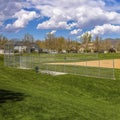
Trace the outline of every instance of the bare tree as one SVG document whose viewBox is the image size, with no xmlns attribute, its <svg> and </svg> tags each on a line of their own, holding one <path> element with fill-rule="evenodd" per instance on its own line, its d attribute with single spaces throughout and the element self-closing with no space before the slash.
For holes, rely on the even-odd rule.
<svg viewBox="0 0 120 120">
<path fill-rule="evenodd" d="M 116 47 L 117 51 L 120 51 L 120 42 L 119 40 L 116 44 Z"/>
<path fill-rule="evenodd" d="M 102 50 L 108 51 L 111 47 L 111 41 L 108 39 L 102 41 L 102 46 L 100 46 L 104 49 Z"/>
<path fill-rule="evenodd" d="M 55 41 L 56 39 L 54 34 L 48 33 L 45 39 L 45 44 L 47 49 L 51 50 L 55 50 Z"/>
<path fill-rule="evenodd" d="M 91 34 L 87 33 L 85 33 L 81 38 L 82 44 L 84 45 L 85 51 L 88 51 L 88 45 L 92 40 L 92 38 Z"/>
<path fill-rule="evenodd" d="M 5 36 L 1 35 L 0 36 L 0 48 L 2 48 L 3 49 L 5 44 L 9 41 L 8 40 Z"/>
<path fill-rule="evenodd" d="M 95 39 L 94 43 L 95 47 L 95 51 L 97 52 L 100 51 L 100 42 L 101 38 L 98 36 L 96 36 Z"/>
<path fill-rule="evenodd" d="M 33 43 L 34 42 L 34 38 L 31 34 L 27 33 L 28 34 L 25 34 L 23 39 L 24 43 L 29 44 L 29 43 Z"/>
<path fill-rule="evenodd" d="M 66 41 L 64 37 L 57 37 L 56 40 L 55 48 L 58 52 L 62 52 L 62 50 L 66 50 Z"/>
</svg>

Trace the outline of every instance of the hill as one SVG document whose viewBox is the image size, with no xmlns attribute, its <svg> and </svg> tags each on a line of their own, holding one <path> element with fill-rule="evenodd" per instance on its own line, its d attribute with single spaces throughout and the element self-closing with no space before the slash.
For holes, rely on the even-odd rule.
<svg viewBox="0 0 120 120">
<path fill-rule="evenodd" d="M 105 40 L 104 38 L 104 42 L 106 40 L 110 41 L 110 43 L 114 46 L 116 46 L 119 42 L 120 44 L 120 38 L 112 39 L 114 38 L 106 38 Z"/>
<path fill-rule="evenodd" d="M 71 75 L 54 76 L 43 74 L 37 73 L 33 70 L 22 70 L 13 68 L 3 67 L 3 56 L 0 56 L 0 120 L 120 120 L 120 113 L 119 115 L 120 107 L 120 70 L 115 70 L 117 79 L 118 80 L 101 79 Z"/>
</svg>

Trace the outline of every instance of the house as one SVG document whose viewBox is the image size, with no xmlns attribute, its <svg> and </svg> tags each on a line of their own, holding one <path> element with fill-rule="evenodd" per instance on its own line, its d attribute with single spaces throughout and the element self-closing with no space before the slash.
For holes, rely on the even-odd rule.
<svg viewBox="0 0 120 120">
<path fill-rule="evenodd" d="M 30 53 L 35 52 L 39 53 L 43 51 L 42 50 L 36 43 L 30 43 L 27 47 L 27 51 Z"/>
<path fill-rule="evenodd" d="M 78 53 L 84 53 L 85 49 L 83 46 L 80 46 L 79 51 L 78 49 Z"/>
<path fill-rule="evenodd" d="M 81 44 L 79 48 L 79 52 L 81 53 L 88 52 L 94 52 L 95 50 L 95 46 L 93 42 L 88 42 L 90 43 L 85 44 L 87 43 L 83 44 Z"/>
<path fill-rule="evenodd" d="M 39 53 L 43 51 L 42 50 L 36 43 L 29 43 L 31 42 L 26 43 L 22 41 L 16 41 L 14 44 L 14 49 L 16 53 L 24 53 L 25 52 L 30 53 L 35 52 Z"/>
<path fill-rule="evenodd" d="M 0 49 L 0 54 L 4 54 L 4 49 Z"/>
<path fill-rule="evenodd" d="M 4 45 L 0 45 L 0 54 L 4 54 Z"/>
<path fill-rule="evenodd" d="M 14 44 L 14 49 L 15 53 L 22 53 L 26 51 L 27 49 L 27 45 L 26 45 L 21 41 L 16 41 Z"/>
</svg>

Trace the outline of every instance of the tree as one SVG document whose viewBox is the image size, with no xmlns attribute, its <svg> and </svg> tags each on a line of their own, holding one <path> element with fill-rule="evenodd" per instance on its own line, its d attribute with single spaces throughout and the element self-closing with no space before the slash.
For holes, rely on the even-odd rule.
<svg viewBox="0 0 120 120">
<path fill-rule="evenodd" d="M 1 35 L 0 36 L 0 48 L 2 48 L 3 49 L 5 44 L 9 41 L 8 40 L 5 36 Z"/>
<path fill-rule="evenodd" d="M 108 52 L 111 53 L 115 53 L 116 52 L 115 48 L 110 48 Z"/>
<path fill-rule="evenodd" d="M 84 44 L 88 43 L 92 41 L 92 37 L 91 34 L 90 34 L 86 32 L 81 38 L 82 43 Z"/>
<path fill-rule="evenodd" d="M 54 35 L 55 34 L 48 33 L 45 39 L 45 44 L 47 49 L 51 50 L 55 50 L 55 39 L 56 39 Z"/>
<path fill-rule="evenodd" d="M 78 52 L 79 50 L 80 43 L 77 41 L 73 41 L 73 43 L 75 47 L 75 51 Z"/>
<path fill-rule="evenodd" d="M 100 51 L 100 38 L 101 37 L 97 36 L 96 35 L 94 44 L 95 46 L 95 50 L 96 52 Z"/>
<path fill-rule="evenodd" d="M 66 41 L 66 51 L 69 53 L 71 51 L 72 45 L 72 41 L 69 37 Z"/>
<path fill-rule="evenodd" d="M 116 44 L 116 47 L 117 51 L 120 51 L 120 42 L 119 40 Z"/>
<path fill-rule="evenodd" d="M 102 42 L 102 46 L 105 51 L 108 51 L 111 47 L 111 43 L 109 39 L 107 39 Z"/>
<path fill-rule="evenodd" d="M 66 41 L 64 37 L 57 37 L 55 41 L 55 49 L 59 52 L 63 52 L 61 51 L 66 49 Z"/>
<path fill-rule="evenodd" d="M 85 33 L 81 38 L 82 44 L 84 45 L 85 51 L 88 51 L 89 50 L 88 45 L 92 40 L 92 38 L 91 34 L 87 33 Z"/>
<path fill-rule="evenodd" d="M 45 41 L 38 40 L 35 42 L 40 48 L 45 49 Z"/>
<path fill-rule="evenodd" d="M 31 34 L 27 33 L 28 34 L 25 34 L 23 39 L 24 43 L 29 44 L 29 43 L 33 43 L 34 42 L 34 38 Z"/>
</svg>

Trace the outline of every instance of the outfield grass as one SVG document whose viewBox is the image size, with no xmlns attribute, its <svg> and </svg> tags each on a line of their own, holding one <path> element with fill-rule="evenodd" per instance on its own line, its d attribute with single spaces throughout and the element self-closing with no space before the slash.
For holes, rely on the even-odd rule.
<svg viewBox="0 0 120 120">
<path fill-rule="evenodd" d="M 0 120 L 120 120 L 120 70 L 115 70 L 116 80 L 103 79 L 97 78 L 88 77 L 84 77 L 76 75 L 70 75 L 54 76 L 43 74 L 38 74 L 33 70 L 22 70 L 13 68 L 3 67 L 3 56 L 0 56 Z M 107 56 L 108 58 L 112 58 L 112 54 L 111 56 Z"/>
</svg>

